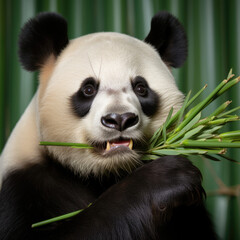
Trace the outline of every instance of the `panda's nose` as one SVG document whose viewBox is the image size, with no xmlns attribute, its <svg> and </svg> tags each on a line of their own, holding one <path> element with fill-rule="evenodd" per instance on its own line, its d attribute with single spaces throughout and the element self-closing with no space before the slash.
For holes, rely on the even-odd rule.
<svg viewBox="0 0 240 240">
<path fill-rule="evenodd" d="M 106 127 L 118 130 L 119 131 L 124 131 L 124 130 L 133 126 L 137 124 L 139 120 L 138 116 L 133 113 L 128 112 L 123 114 L 111 113 L 106 115 L 101 118 L 101 123 Z"/>
</svg>

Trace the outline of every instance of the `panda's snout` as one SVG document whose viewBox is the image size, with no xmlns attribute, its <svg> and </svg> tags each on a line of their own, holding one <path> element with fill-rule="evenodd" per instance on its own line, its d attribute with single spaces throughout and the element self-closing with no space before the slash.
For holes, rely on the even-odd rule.
<svg viewBox="0 0 240 240">
<path fill-rule="evenodd" d="M 116 129 L 117 130 L 121 132 L 122 131 L 135 125 L 139 122 L 139 118 L 136 114 L 129 112 L 121 114 L 115 113 L 111 113 L 106 115 L 101 118 L 101 121 L 102 125 L 108 128 Z"/>
</svg>

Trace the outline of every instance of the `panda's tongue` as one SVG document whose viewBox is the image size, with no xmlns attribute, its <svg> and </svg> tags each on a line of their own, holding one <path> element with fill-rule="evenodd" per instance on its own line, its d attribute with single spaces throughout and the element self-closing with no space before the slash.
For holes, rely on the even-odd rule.
<svg viewBox="0 0 240 240">
<path fill-rule="evenodd" d="M 133 145 L 133 143 L 132 139 L 128 140 L 125 140 L 110 142 L 109 141 L 107 142 L 106 151 L 108 151 L 115 148 L 122 147 L 129 147 L 127 148 L 132 149 Z"/>
</svg>

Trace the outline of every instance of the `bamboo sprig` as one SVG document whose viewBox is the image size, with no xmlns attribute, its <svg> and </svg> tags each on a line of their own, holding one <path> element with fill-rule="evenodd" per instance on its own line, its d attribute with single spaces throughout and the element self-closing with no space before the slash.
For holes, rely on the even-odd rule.
<svg viewBox="0 0 240 240">
<path fill-rule="evenodd" d="M 233 75 L 230 69 L 227 79 L 222 81 L 204 100 L 193 107 L 186 113 L 182 121 L 179 118 L 190 104 L 189 101 L 192 104 L 200 95 L 206 87 L 206 85 L 194 96 L 194 100 L 186 98 L 182 108 L 167 122 L 175 125 L 174 129 L 166 129 L 166 137 L 163 142 L 163 136 L 159 135 L 157 141 L 154 137 L 147 152 L 149 159 L 153 159 L 153 156 L 174 155 L 181 155 L 204 154 L 205 156 L 209 154 L 226 154 L 226 148 L 236 148 L 240 147 L 240 130 L 218 134 L 218 132 L 226 123 L 230 122 L 239 121 L 239 116 L 235 115 L 228 115 L 240 109 L 240 106 L 226 112 L 225 111 L 232 101 L 228 101 L 220 105 L 215 111 L 205 118 L 201 119 L 201 111 L 207 107 L 212 102 L 240 81 L 240 77 L 233 79 Z"/>
<path fill-rule="evenodd" d="M 75 148 L 93 148 L 93 147 L 87 144 L 81 143 L 73 143 L 57 142 L 52 142 L 42 141 L 38 144 L 48 146 L 63 146 Z"/>
<path fill-rule="evenodd" d="M 203 154 L 206 156 L 209 154 L 226 154 L 226 148 L 234 148 L 239 147 L 240 141 L 240 130 L 223 133 L 217 133 L 225 124 L 230 122 L 239 121 L 239 116 L 230 114 L 239 110 L 240 106 L 239 106 L 228 111 L 225 111 L 232 101 L 227 101 L 222 104 L 213 112 L 208 116 L 204 118 L 201 118 L 201 113 L 208 105 L 235 85 L 240 81 L 240 77 L 234 78 L 233 80 L 234 75 L 230 69 L 227 78 L 220 83 L 205 99 L 188 110 L 187 110 L 202 93 L 206 89 L 207 85 L 198 91 L 194 96 L 190 98 L 191 90 L 187 95 L 181 108 L 173 115 L 174 109 L 171 108 L 165 122 L 157 130 L 149 141 L 149 147 L 142 157 L 145 160 L 149 159 L 151 160 L 164 155 L 180 155 Z M 58 146 L 65 146 L 75 148 L 94 148 L 88 144 L 76 143 L 50 142 L 40 142 L 41 145 Z"/>
<path fill-rule="evenodd" d="M 77 215 L 86 209 L 81 209 L 70 213 L 69 213 L 59 216 L 49 219 L 39 222 L 32 224 L 31 227 L 34 228 L 39 227 L 52 223 L 64 220 L 71 218 Z M 87 208 L 91 206 L 92 204 L 91 202 L 87 207 Z"/>
<path fill-rule="evenodd" d="M 60 221 L 71 218 L 77 215 L 83 211 L 85 209 L 80 209 L 82 210 L 79 210 L 66 214 L 56 217 L 50 219 L 35 223 L 30 226 L 33 228 L 40 227 L 48 224 Z"/>
</svg>

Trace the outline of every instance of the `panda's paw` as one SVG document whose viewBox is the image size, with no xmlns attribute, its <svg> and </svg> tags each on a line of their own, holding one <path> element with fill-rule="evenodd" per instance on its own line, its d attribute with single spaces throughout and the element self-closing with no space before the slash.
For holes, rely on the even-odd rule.
<svg viewBox="0 0 240 240">
<path fill-rule="evenodd" d="M 202 204 L 205 193 L 201 183 L 202 181 L 202 177 L 200 172 L 198 168 L 193 165 L 189 160 L 183 157 L 177 156 L 167 156 L 158 159 L 150 163 L 146 164 L 135 171 L 130 178 L 131 185 L 134 192 L 139 195 L 140 193 L 140 197 L 146 201 L 150 202 L 154 209 L 158 209 L 160 211 L 168 209 L 173 209 L 180 206 L 196 206 Z"/>
</svg>

